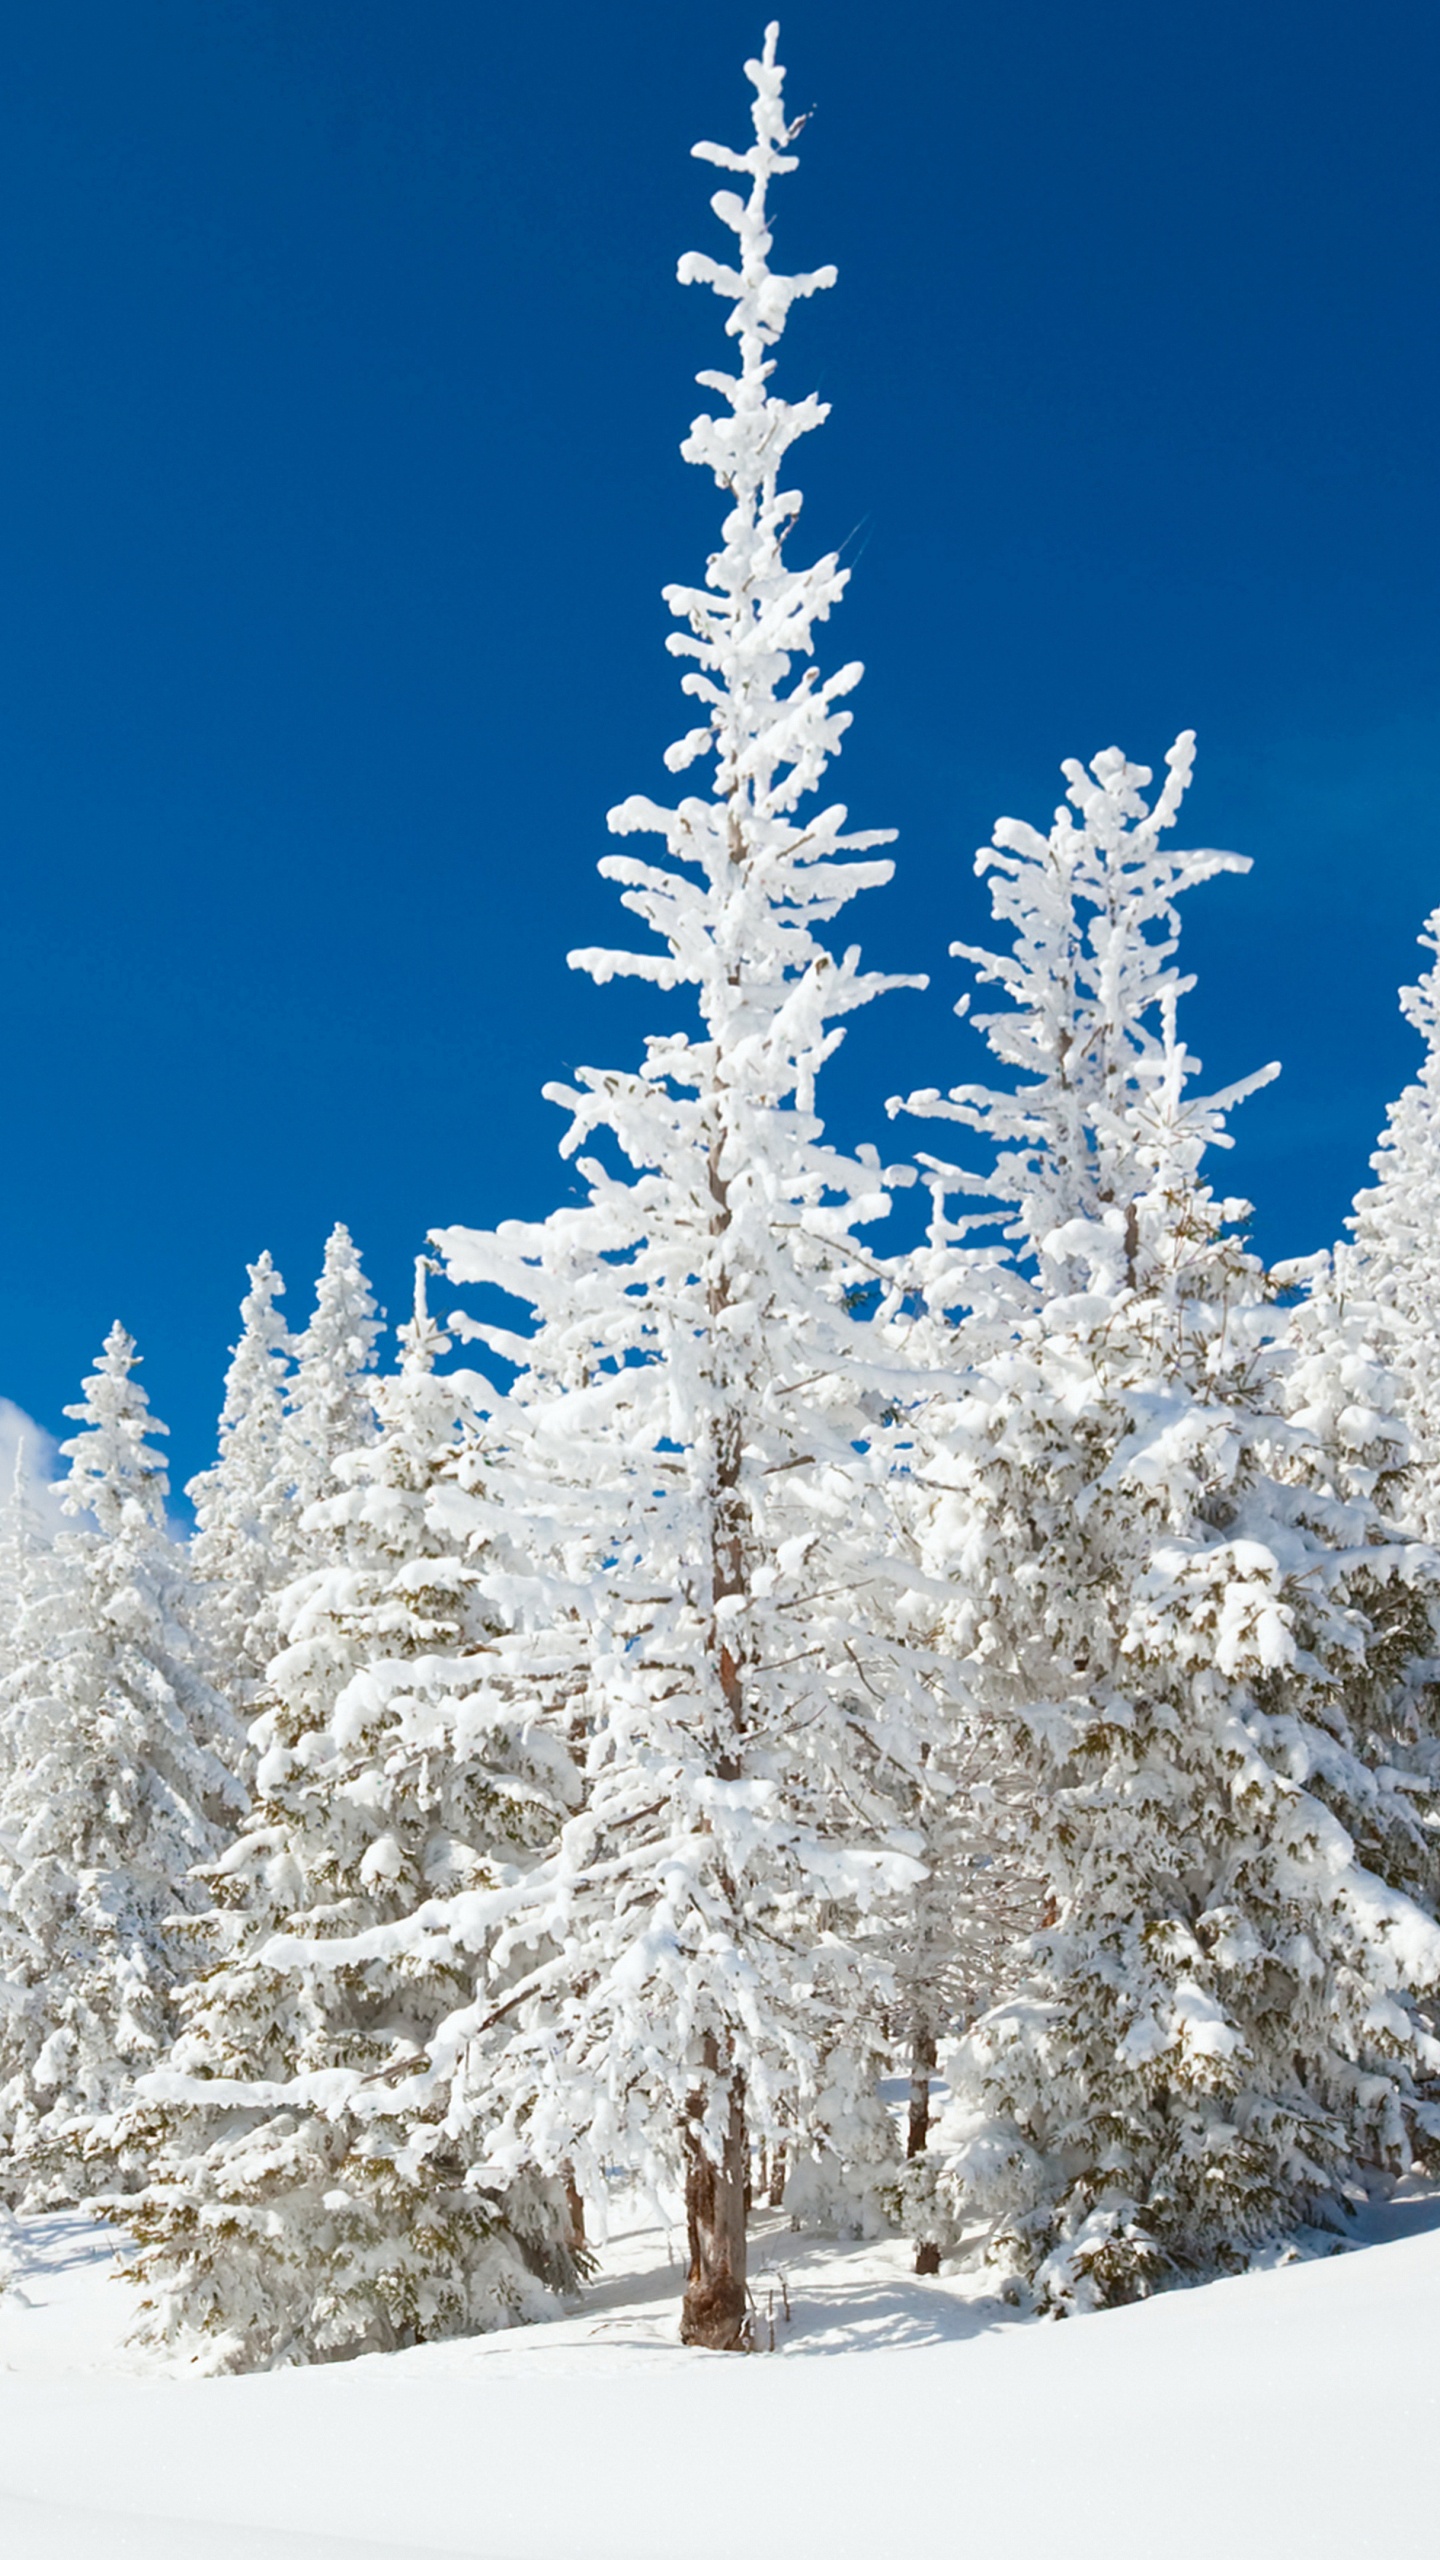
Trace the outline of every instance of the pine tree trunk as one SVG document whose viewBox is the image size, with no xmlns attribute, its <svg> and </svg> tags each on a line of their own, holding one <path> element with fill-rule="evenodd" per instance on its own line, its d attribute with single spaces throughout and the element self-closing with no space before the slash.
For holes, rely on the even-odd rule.
<svg viewBox="0 0 1440 2560">
<path fill-rule="evenodd" d="M 924 2027 L 917 2027 L 913 2032 L 911 2048 L 909 2116 L 906 2157 L 913 2160 L 927 2148 L 930 2119 L 930 2082 L 937 2056 L 937 2043 L 934 2034 Z"/>
<path fill-rule="evenodd" d="M 935 2035 L 923 2027 L 916 2029 L 912 2040 L 910 2077 L 911 2081 L 907 2143 L 907 2159 L 914 2159 L 927 2148 L 930 2119 L 930 2081 L 937 2056 L 937 2045 Z M 933 2241 L 919 2241 L 915 2253 L 915 2274 L 934 2275 L 940 2271 L 940 2250 Z"/>
<path fill-rule="evenodd" d="M 706 2084 L 690 2098 L 684 2130 L 689 2267 L 681 2317 L 681 2342 L 722 2351 L 746 2351 L 752 2343 L 747 2298 L 747 2205 L 750 2165 L 743 2078 L 714 2032 L 705 2034 L 703 2053 Z M 743 1443 L 739 1410 L 732 1392 L 722 1403 L 715 1428 L 710 1557 L 712 1604 L 746 1593 L 746 1516 L 741 1485 Z M 714 1759 L 715 1776 L 730 1782 L 742 1775 L 745 1705 L 740 1662 L 716 1616 L 710 1638 L 722 1707 Z M 716 2079 L 728 2087 L 727 2123 L 719 2163 L 704 2150 L 699 2130 Z M 708 1172 L 712 1202 L 711 1237 L 718 1242 L 730 1227 L 729 1191 L 718 1170 L 718 1145 L 712 1145 Z M 711 1318 L 719 1317 L 730 1302 L 728 1280 L 721 1265 L 709 1288 Z"/>
<path fill-rule="evenodd" d="M 729 2079 L 728 2122 L 719 2163 L 712 2160 L 702 2145 L 699 2126 L 706 2109 L 707 2089 L 697 2090 L 690 2101 L 685 2131 L 687 2223 L 689 2266 L 681 2317 L 681 2343 L 724 2351 L 747 2351 L 751 2343 L 747 2295 L 747 2241 L 745 2203 L 748 2163 L 743 2081 L 737 2071 Z M 719 2071 L 718 2047 L 713 2036 L 705 2039 L 707 2072 Z"/>
<path fill-rule="evenodd" d="M 748 1596 L 746 1507 L 742 1487 L 743 1430 L 733 1382 L 725 1383 L 721 1360 L 711 1381 L 723 1399 L 713 1429 L 713 1483 L 711 1492 L 710 1555 L 712 1617 L 709 1641 L 720 1692 L 722 1716 L 716 1742 L 715 1774 L 727 1782 L 741 1777 L 746 1710 L 740 1661 L 719 1621 L 719 1603 Z M 718 1143 L 711 1145 L 708 1174 L 712 1205 L 710 1234 L 713 1249 L 731 1228 L 728 1188 L 718 1170 Z M 707 1295 L 712 1322 L 722 1320 L 732 1304 L 728 1276 L 721 1264 L 712 1277 Z"/>
<path fill-rule="evenodd" d="M 570 2229 L 570 2245 L 577 2254 L 584 2253 L 588 2247 L 584 2202 L 576 2181 L 573 2167 L 568 2160 L 563 2167 L 562 2176 Z"/>
</svg>

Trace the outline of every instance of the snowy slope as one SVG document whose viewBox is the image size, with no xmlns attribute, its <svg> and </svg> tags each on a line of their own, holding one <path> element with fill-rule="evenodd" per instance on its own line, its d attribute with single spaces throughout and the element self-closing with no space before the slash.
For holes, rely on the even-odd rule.
<svg viewBox="0 0 1440 2560">
<path fill-rule="evenodd" d="M 673 2346 L 678 2275 L 654 2226 L 612 2243 L 584 2316 L 522 2332 L 327 2368 L 215 2382 L 136 2360 L 117 2343 L 129 2306 L 108 2236 L 69 2216 L 25 2226 L 20 2286 L 0 2299 L 0 2549 L 8 2560 L 387 2560 L 440 2552 L 494 2560 L 706 2560 L 748 2549 L 798 2560 L 866 2560 L 918 2538 L 957 2555 L 1018 2548 L 1075 2559 L 1355 2559 L 1370 2552 L 1429 2549 L 1436 2533 L 1430 2452 L 1440 2420 L 1440 2199 L 1416 2193 L 1367 2218 L 1368 2247 L 1061 2326 L 1019 2322 L 966 2297 L 962 2283 L 917 2284 L 899 2244 L 818 2253 L 775 2227 L 761 2238 L 760 2303 L 775 2293 L 780 2352 L 747 2360 L 709 2357 Z M 739 2413 L 741 2462 L 717 2460 L 714 2419 Z M 776 2270 L 785 2271 L 795 2318 L 786 2326 Z"/>
</svg>

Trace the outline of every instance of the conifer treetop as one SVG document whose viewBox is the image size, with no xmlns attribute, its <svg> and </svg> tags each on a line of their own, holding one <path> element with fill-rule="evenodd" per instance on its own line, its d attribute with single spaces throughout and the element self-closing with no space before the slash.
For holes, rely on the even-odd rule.
<svg viewBox="0 0 1440 2560">
<path fill-rule="evenodd" d="M 1400 1518 L 1432 1543 L 1440 1538 L 1440 1350 L 1437 1346 L 1436 1301 L 1440 1286 L 1440 1140 L 1437 1136 L 1437 1104 L 1440 1100 L 1440 967 L 1432 967 L 1399 995 L 1402 1012 L 1426 1044 L 1421 1069 L 1390 1106 L 1371 1165 L 1375 1183 L 1357 1194 L 1350 1224 L 1352 1242 L 1335 1247 L 1332 1276 L 1313 1291 L 1318 1316 L 1328 1295 L 1327 1344 L 1332 1353 L 1341 1329 L 1373 1377 L 1377 1359 L 1384 1372 L 1385 1401 L 1397 1407 L 1383 1428 L 1388 1435 L 1402 1420 L 1406 1452 L 1393 1445 L 1388 1456 L 1407 1455 L 1404 1475 L 1389 1488 Z M 1369 1458 L 1384 1457 L 1380 1439 L 1359 1410 L 1347 1416 L 1347 1429 Z M 1418 939 L 1440 961 L 1439 908 L 1428 919 Z"/>
<path fill-rule="evenodd" d="M 1399 994 L 1400 1010 L 1425 1043 L 1425 1055 L 1417 1076 L 1390 1106 L 1376 1152 L 1369 1159 L 1378 1183 L 1358 1194 L 1349 1224 L 1354 1247 L 1339 1249 L 1337 1275 L 1348 1297 L 1367 1289 L 1387 1307 L 1407 1314 L 1411 1332 L 1433 1333 L 1431 1306 L 1440 1243 L 1440 1152 L 1435 1133 L 1436 1098 L 1440 1091 L 1440 910 L 1435 909 L 1416 938 L 1438 961 Z"/>
<path fill-rule="evenodd" d="M 240 1341 L 234 1346 L 220 1422 L 221 1443 L 252 1418 L 256 1387 L 263 1384 L 277 1394 L 282 1386 L 286 1359 L 292 1347 L 284 1323 L 273 1302 L 285 1294 L 285 1282 L 267 1249 L 247 1269 L 249 1290 L 241 1306 L 242 1332 Z"/>
<path fill-rule="evenodd" d="M 725 327 L 739 341 L 739 376 L 708 369 L 698 377 L 701 386 L 724 396 L 729 416 L 696 418 L 681 448 L 684 459 L 710 471 L 735 502 L 723 528 L 723 546 L 708 563 L 705 591 L 676 583 L 664 591 L 671 612 L 692 627 L 668 641 L 672 654 L 695 659 L 701 672 L 686 676 L 683 689 L 710 707 L 711 719 L 668 750 L 667 765 L 677 772 L 713 748 L 717 755 L 716 796 L 746 789 L 753 803 L 788 808 L 817 781 L 850 716 L 805 721 L 793 741 L 774 721 L 774 692 L 794 651 L 810 652 L 812 621 L 825 617 L 849 580 L 831 554 L 799 581 L 785 572 L 780 548 L 801 507 L 800 496 L 779 487 L 780 467 L 791 445 L 829 416 L 828 405 L 813 395 L 791 404 L 766 388 L 774 368 L 767 351 L 779 343 L 792 303 L 836 283 L 833 265 L 794 277 L 773 272 L 767 198 L 770 180 L 799 166 L 785 146 L 798 137 L 804 118 L 787 124 L 783 106 L 783 68 L 774 61 L 779 26 L 770 24 L 763 58 L 745 65 L 757 93 L 752 111 L 756 140 L 744 154 L 702 141 L 692 155 L 752 180 L 747 199 L 722 189 L 711 198 L 712 210 L 737 236 L 739 267 L 690 251 L 678 263 L 679 281 L 706 284 L 734 305 Z M 857 683 L 862 669 L 852 664 L 817 689 L 824 708 Z M 733 644 L 749 640 L 737 667 Z M 800 694 L 816 689 L 808 672 Z"/>
<path fill-rule="evenodd" d="M 150 1414 L 145 1391 L 131 1374 L 141 1359 L 134 1341 L 118 1320 L 111 1327 L 93 1371 L 83 1383 L 82 1401 L 63 1410 L 84 1428 L 61 1446 L 60 1454 L 72 1460 L 62 1505 L 69 1513 L 90 1512 L 107 1538 L 118 1533 L 130 1505 L 151 1525 L 163 1528 L 169 1479 L 159 1453 L 147 1445 L 151 1434 L 167 1434 L 167 1426 Z"/>
<path fill-rule="evenodd" d="M 267 1250 L 246 1268 L 250 1286 L 241 1306 L 242 1329 L 239 1341 L 233 1346 L 219 1425 L 219 1459 L 191 1481 L 186 1488 L 204 1528 L 206 1510 L 224 1499 L 226 1473 L 238 1467 L 252 1476 L 263 1472 L 262 1450 L 277 1436 L 283 1415 L 286 1373 L 293 1345 L 274 1301 L 285 1293 L 285 1283 Z"/>
<path fill-rule="evenodd" d="M 967 1125 L 997 1147 L 994 1170 L 981 1175 L 922 1159 L 934 1184 L 993 1204 L 964 1224 L 986 1226 L 1005 1205 L 1019 1212 L 1005 1232 L 1024 1260 L 1044 1262 L 1055 1285 L 1087 1260 L 1081 1229 L 1123 1235 L 1134 1202 L 1189 1187 L 1205 1149 L 1229 1145 L 1227 1113 L 1280 1072 L 1273 1063 L 1208 1096 L 1187 1091 L 1201 1064 L 1177 1035 L 1177 1006 L 1196 981 L 1176 968 L 1180 894 L 1219 875 L 1250 870 L 1245 855 L 1168 843 L 1193 772 L 1195 733 L 1184 730 L 1166 755 L 1167 778 L 1152 802 L 1146 795 L 1153 773 L 1112 746 L 1091 761 L 1064 760 L 1067 794 L 1048 833 L 1004 817 L 975 859 L 978 874 L 988 874 L 994 919 L 1009 935 L 1009 947 L 950 946 L 1007 1000 L 1005 1009 L 972 1017 L 1013 1084 L 919 1091 L 891 1107 Z M 1238 1214 L 1245 1204 L 1226 1202 L 1220 1215 Z"/>
<path fill-rule="evenodd" d="M 298 1562 L 298 1518 L 287 1442 L 288 1380 L 295 1346 L 275 1302 L 284 1292 L 284 1282 L 267 1251 L 248 1267 L 249 1288 L 241 1307 L 242 1326 L 227 1372 L 216 1458 L 186 1486 L 197 1516 L 191 1559 L 201 1585 L 200 1623 L 215 1674 L 236 1707 L 248 1708 L 253 1688 L 274 1646 L 273 1597 Z"/>
<path fill-rule="evenodd" d="M 671 584 L 663 593 L 682 630 L 670 635 L 669 652 L 690 662 L 681 689 L 704 707 L 705 720 L 668 748 L 665 764 L 677 774 L 707 755 L 715 757 L 712 796 L 665 809 L 638 793 L 609 812 L 612 832 L 662 834 L 673 861 L 699 869 L 703 884 L 619 854 L 600 863 L 628 906 L 669 946 L 664 955 L 577 949 L 569 962 L 602 982 L 618 974 L 698 987 L 707 1032 L 723 1043 L 756 1038 L 757 1091 L 810 1108 L 815 1070 L 842 1035 L 824 1025 L 890 987 L 925 982 L 861 974 L 855 950 L 838 961 L 813 936 L 859 891 L 890 879 L 890 862 L 842 860 L 892 841 L 892 829 L 846 836 L 844 806 L 821 809 L 802 827 L 793 819 L 798 802 L 819 784 L 851 718 L 838 704 L 862 677 L 857 662 L 824 679 L 811 663 L 792 681 L 792 660 L 814 657 L 814 628 L 841 598 L 850 576 L 833 552 L 798 570 L 783 555 L 802 500 L 779 482 L 788 448 L 830 414 L 814 394 L 790 403 L 771 390 L 772 356 L 793 302 L 835 282 L 833 266 L 790 277 L 770 269 L 769 182 L 797 166 L 789 149 L 804 120 L 786 123 L 773 24 L 761 60 L 750 62 L 755 140 L 744 153 L 702 142 L 696 155 L 751 180 L 748 197 L 723 188 L 711 200 L 717 216 L 737 237 L 736 265 L 692 251 L 679 262 L 680 281 L 707 284 L 732 307 L 725 326 L 739 344 L 739 372 L 703 371 L 700 385 L 724 396 L 725 412 L 697 416 L 680 450 L 686 460 L 709 470 L 731 501 L 702 586 Z M 799 982 L 788 1007 L 776 1002 L 786 980 Z M 550 1097 L 573 1108 L 579 1098 L 555 1086 Z M 652 1043 L 651 1075 L 660 1071 L 661 1044 Z"/>
<path fill-rule="evenodd" d="M 1434 1083 L 1440 1073 L 1436 1057 L 1437 1034 L 1440 1030 L 1440 906 L 1430 914 L 1417 939 L 1420 944 L 1436 956 L 1437 965 L 1423 972 L 1416 985 L 1400 990 L 1399 1002 L 1402 1013 L 1427 1044 L 1427 1056 L 1420 1080 Z"/>
<path fill-rule="evenodd" d="M 344 1361 L 352 1373 L 367 1370 L 374 1365 L 376 1339 L 382 1328 L 354 1241 L 345 1223 L 337 1221 L 326 1242 L 321 1276 L 317 1286 L 316 1308 L 302 1342 L 302 1358 L 308 1353 L 312 1363 Z"/>
<path fill-rule="evenodd" d="M 314 1314 L 294 1343 L 295 1371 L 289 1390 L 290 1411 L 285 1435 L 295 1500 L 299 1513 L 333 1489 L 332 1471 L 335 1459 L 344 1452 L 368 1444 L 375 1428 L 369 1377 L 376 1364 L 376 1341 L 383 1327 L 351 1235 L 343 1223 L 337 1222 L 326 1243 Z"/>
<path fill-rule="evenodd" d="M 439 1322 L 429 1314 L 427 1300 L 427 1278 L 441 1268 L 433 1258 L 422 1253 L 414 1258 L 414 1288 L 412 1314 L 409 1320 L 397 1327 L 397 1338 L 401 1352 L 401 1368 L 407 1373 L 423 1375 L 432 1370 L 435 1360 L 450 1347 L 450 1337 Z"/>
</svg>

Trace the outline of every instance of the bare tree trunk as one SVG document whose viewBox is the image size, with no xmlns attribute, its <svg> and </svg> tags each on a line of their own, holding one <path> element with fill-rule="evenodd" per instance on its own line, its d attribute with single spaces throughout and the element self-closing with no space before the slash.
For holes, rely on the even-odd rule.
<svg viewBox="0 0 1440 2560">
<path fill-rule="evenodd" d="M 913 2159 L 926 2150 L 930 2120 L 930 2081 L 937 2056 L 937 2042 L 933 2033 L 924 2027 L 916 2029 L 912 2039 L 907 2159 Z M 915 2270 L 916 2275 L 934 2275 L 940 2272 L 940 2250 L 933 2241 L 921 2241 L 916 2245 Z"/>
<path fill-rule="evenodd" d="M 774 2208 L 782 2205 L 788 2173 L 788 2147 L 782 2140 L 773 2146 L 770 2163 L 768 2202 Z"/>
<path fill-rule="evenodd" d="M 742 2077 L 732 2069 L 728 2085 L 728 2120 L 719 2163 L 710 2158 L 700 2139 L 700 2122 L 705 2112 L 707 2090 L 697 2090 L 690 2101 L 684 2130 L 689 2267 L 681 2317 L 681 2343 L 724 2351 L 747 2351 L 751 2344 L 747 2294 L 747 2243 L 745 2209 L 748 2151 Z M 705 2037 L 707 2071 L 718 2071 L 720 2057 L 714 2036 Z"/>
</svg>

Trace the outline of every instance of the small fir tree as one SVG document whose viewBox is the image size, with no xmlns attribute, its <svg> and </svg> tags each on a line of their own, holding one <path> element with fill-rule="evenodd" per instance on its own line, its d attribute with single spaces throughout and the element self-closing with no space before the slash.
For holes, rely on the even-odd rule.
<svg viewBox="0 0 1440 2560">
<path fill-rule="evenodd" d="M 64 1614 L 56 1605 L 60 1579 L 51 1538 L 39 1517 L 22 1440 L 17 1446 L 9 1494 L 0 1511 L 0 1807 L 16 1770 L 15 1752 L 20 1748 L 22 1732 L 21 1704 L 47 1676 L 44 1667 L 58 1651 L 64 1627 Z M 7 1996 L 0 1986 L 0 2003 Z"/>
<path fill-rule="evenodd" d="M 890 2048 L 909 2085 L 903 2167 L 879 2191 L 915 2245 L 915 2273 L 932 2276 L 960 2235 L 952 2201 L 941 2189 L 938 2156 L 929 2148 L 934 2116 L 933 2082 L 945 2044 L 962 2034 L 999 1998 L 1015 1965 L 1017 1945 L 1038 1915 L 1039 1899 L 1030 1866 L 1028 1773 L 1007 1732 L 965 1708 L 952 1709 L 901 1801 L 924 1872 L 914 1891 L 885 1905 L 872 1926 L 894 1983 L 886 2005 Z M 944 1643 L 943 1624 L 930 1641 Z"/>
<path fill-rule="evenodd" d="M 0 1513 L 0 1640 L 8 1650 L 12 1640 L 12 1631 L 30 1575 L 34 1553 L 40 1541 L 34 1502 L 31 1495 L 24 1439 L 18 1440 L 10 1482 Z"/>
<path fill-rule="evenodd" d="M 32 1615 L 43 1585 L 51 1539 L 41 1522 L 32 1486 L 24 1438 L 17 1440 L 10 1486 L 0 1511 L 0 1754 L 7 1748 L 7 1708 L 18 1667 L 31 1659 L 35 1642 Z M 0 1789 L 4 1785 L 8 1768 L 0 1757 Z"/>
<path fill-rule="evenodd" d="M 204 1902 L 191 1870 L 217 1853 L 244 1800 L 225 1760 L 236 1740 L 225 1707 L 197 1667 L 186 1553 L 165 1531 L 165 1470 L 149 1436 L 160 1429 L 134 1376 L 136 1346 L 117 1323 L 71 1417 L 82 1426 L 62 1451 L 71 1460 L 64 1509 L 93 1523 L 62 1531 L 52 1560 L 35 1558 L 4 1689 L 6 1783 L 0 1806 L 0 1978 L 0 2101 L 10 2193 L 34 2199 L 84 2188 L 92 2176 L 84 2155 L 87 2134 L 119 2104 L 135 2073 L 167 2050 L 186 1950 L 181 1923 Z"/>
</svg>

